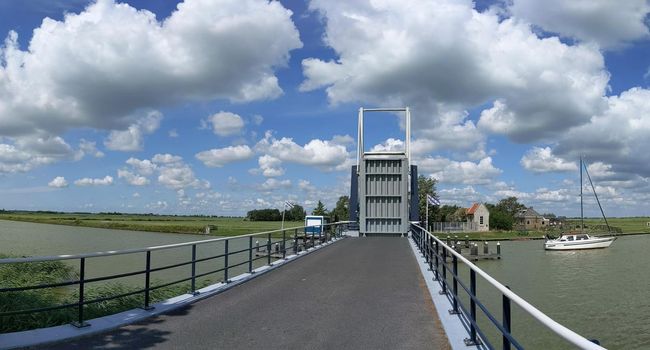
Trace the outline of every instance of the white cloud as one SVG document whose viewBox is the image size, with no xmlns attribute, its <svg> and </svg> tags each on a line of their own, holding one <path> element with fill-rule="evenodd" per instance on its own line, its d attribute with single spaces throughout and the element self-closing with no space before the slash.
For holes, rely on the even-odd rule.
<svg viewBox="0 0 650 350">
<path fill-rule="evenodd" d="M 577 160 L 582 154 L 589 163 L 601 162 L 611 167 L 611 171 L 617 174 L 620 180 L 641 177 L 646 178 L 650 177 L 650 152 L 646 151 L 650 148 L 650 117 L 650 89 L 633 88 L 615 96 L 609 97 L 607 110 L 602 114 L 594 116 L 589 123 L 569 130 L 560 136 L 553 153 L 565 159 L 572 159 Z"/>
<path fill-rule="evenodd" d="M 398 139 L 390 138 L 384 142 L 373 146 L 370 151 L 373 152 L 395 152 L 399 151 L 404 152 L 405 150 L 405 145 L 404 141 Z"/>
<path fill-rule="evenodd" d="M 82 139 L 81 138 L 79 145 L 78 158 L 82 158 L 85 155 L 90 155 L 96 158 L 100 158 L 104 157 L 104 153 L 100 151 L 96 148 L 96 142 L 86 141 L 88 140 Z"/>
<path fill-rule="evenodd" d="M 650 34 L 647 23 L 647 17 L 650 12 L 650 4 L 645 0 L 605 1 L 575 1 L 549 0 L 542 2 L 534 0 L 515 0 L 510 3 L 509 9 L 514 16 L 525 19 L 549 32 L 559 33 L 560 35 L 586 41 L 593 41 L 605 48 L 616 48 L 630 41 L 649 38 Z"/>
<path fill-rule="evenodd" d="M 269 178 L 263 183 L 259 186 L 259 189 L 265 192 L 276 191 L 274 190 L 282 189 L 286 189 L 291 187 L 292 185 L 290 179 L 280 180 L 273 178 Z"/>
<path fill-rule="evenodd" d="M 74 181 L 74 184 L 78 186 L 105 186 L 113 184 L 113 177 L 107 175 L 103 178 L 84 178 Z"/>
<path fill-rule="evenodd" d="M 254 0 L 186 0 L 161 23 L 154 14 L 146 10 L 137 10 L 125 3 L 116 3 L 111 0 L 98 0 L 80 13 L 67 13 L 62 21 L 45 18 L 40 27 L 36 29 L 26 51 L 21 51 L 16 32 L 10 33 L 1 52 L 0 79 L 0 131 L 5 136 L 30 134 L 40 130 L 56 134 L 71 128 L 82 127 L 122 130 L 132 122 L 130 115 L 136 111 L 183 101 L 225 99 L 241 102 L 274 98 L 282 93 L 273 69 L 287 64 L 291 50 L 303 47 L 291 17 L 292 13 L 277 2 Z"/>
<path fill-rule="evenodd" d="M 143 176 L 138 175 L 124 169 L 120 169 L 119 171 L 118 169 L 118 178 L 122 178 L 129 184 L 135 186 L 142 186 L 146 185 L 150 183 L 150 180 Z"/>
<path fill-rule="evenodd" d="M 209 117 L 208 120 L 212 125 L 213 132 L 217 135 L 222 136 L 228 136 L 240 134 L 244 126 L 244 121 L 239 115 L 229 112 L 221 111 Z"/>
<path fill-rule="evenodd" d="M 438 191 L 439 196 L 442 204 L 453 205 L 458 205 L 464 207 L 468 207 L 471 203 L 478 202 L 483 202 L 484 196 L 480 193 L 472 186 L 468 186 L 460 188 L 452 188 L 442 189 Z"/>
<path fill-rule="evenodd" d="M 284 175 L 285 170 L 281 167 L 282 161 L 277 158 L 268 155 L 264 155 L 258 158 L 259 169 L 260 168 L 264 177 L 276 177 Z"/>
<path fill-rule="evenodd" d="M 168 136 L 171 138 L 178 138 L 179 136 L 179 135 L 176 129 L 172 129 L 168 131 Z"/>
<path fill-rule="evenodd" d="M 59 188 L 63 188 L 68 187 L 68 183 L 65 179 L 65 178 L 61 176 L 58 176 L 48 183 L 49 188 L 50 187 Z"/>
<path fill-rule="evenodd" d="M 534 147 L 526 153 L 521 159 L 520 164 L 527 170 L 538 173 L 551 172 L 560 172 L 577 171 L 578 169 L 575 162 L 569 162 L 552 154 L 552 151 L 550 147 L 546 147 L 542 148 L 538 147 Z"/>
<path fill-rule="evenodd" d="M 429 157 L 416 161 L 421 174 L 429 173 L 435 178 L 442 183 L 453 184 L 480 185 L 485 185 L 493 182 L 495 178 L 503 171 L 493 166 L 491 157 L 487 157 L 476 163 L 469 161 L 456 161 L 440 157 L 433 158 Z"/>
<path fill-rule="evenodd" d="M 64 160 L 72 160 L 79 155 L 79 151 L 75 152 L 61 137 L 31 135 L 15 139 L 14 144 L 0 143 L 0 173 L 6 173 L 27 172 L 37 167 L 53 163 Z"/>
<path fill-rule="evenodd" d="M 161 164 L 170 164 L 182 162 L 182 157 L 169 154 L 155 154 L 151 161 L 154 163 Z"/>
<path fill-rule="evenodd" d="M 350 156 L 345 146 L 338 143 L 341 141 L 340 137 L 335 140 L 327 140 L 313 139 L 303 146 L 298 145 L 293 139 L 284 137 L 278 140 L 273 137 L 270 132 L 267 132 L 264 138 L 256 144 L 255 149 L 259 152 L 264 153 L 285 162 L 291 162 L 305 165 L 316 166 L 324 170 L 341 170 L 336 168 L 347 162 Z"/>
<path fill-rule="evenodd" d="M 146 159 L 144 160 L 140 160 L 136 158 L 131 157 L 125 162 L 129 165 L 132 166 L 135 171 L 139 174 L 146 176 L 152 175 L 158 166 L 151 161 Z"/>
<path fill-rule="evenodd" d="M 545 188 L 541 188 L 536 191 L 534 198 L 535 200 L 543 202 L 567 202 L 576 197 L 575 193 L 571 193 L 566 189 L 550 190 Z"/>
<path fill-rule="evenodd" d="M 153 202 L 146 205 L 145 207 L 150 209 L 159 210 L 164 210 L 168 208 L 168 204 L 167 201 L 156 201 L 158 202 Z"/>
<path fill-rule="evenodd" d="M 197 153 L 195 157 L 209 167 L 221 167 L 229 163 L 249 159 L 253 156 L 253 152 L 248 145 L 241 145 L 239 146 L 231 146 L 223 148 L 204 151 Z"/>
<path fill-rule="evenodd" d="M 153 111 L 130 126 L 125 130 L 112 130 L 104 143 L 107 148 L 111 150 L 122 151 L 139 151 L 143 149 L 144 145 L 144 135 L 152 133 L 159 128 L 162 117 L 161 113 L 157 111 Z"/>
<path fill-rule="evenodd" d="M 398 2 L 382 1 L 367 1 L 341 2 L 314 0 L 309 6 L 320 13 L 326 21 L 325 43 L 335 51 L 338 57 L 329 61 L 312 58 L 303 60 L 303 72 L 306 78 L 301 87 L 305 91 L 324 87 L 331 103 L 360 102 L 383 106 L 412 106 L 414 136 L 441 137 L 446 139 L 445 144 L 469 149 L 475 146 L 461 137 L 447 137 L 451 127 L 470 135 L 473 142 L 483 142 L 485 131 L 504 133 L 518 142 L 527 142 L 554 136 L 558 130 L 588 122 L 590 117 L 604 108 L 604 97 L 609 76 L 605 69 L 603 57 L 597 48 L 589 45 L 567 45 L 554 38 L 539 38 L 527 24 L 514 18 L 503 19 L 494 11 L 477 12 L 470 1 L 442 0 L 434 2 L 414 0 Z M 487 112 L 477 126 L 466 118 L 463 111 L 497 100 L 490 120 Z M 506 128 L 505 120 L 515 120 L 515 128 Z M 454 122 L 443 120 L 451 113 Z M 430 150 L 441 146 L 430 144 Z"/>
</svg>

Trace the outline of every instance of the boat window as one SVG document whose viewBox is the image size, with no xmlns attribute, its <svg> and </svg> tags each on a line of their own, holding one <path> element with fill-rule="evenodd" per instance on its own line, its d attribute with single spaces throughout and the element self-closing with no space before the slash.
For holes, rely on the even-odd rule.
<svg viewBox="0 0 650 350">
<path fill-rule="evenodd" d="M 574 236 L 569 236 L 568 239 L 568 241 L 573 241 L 574 240 Z"/>
</svg>

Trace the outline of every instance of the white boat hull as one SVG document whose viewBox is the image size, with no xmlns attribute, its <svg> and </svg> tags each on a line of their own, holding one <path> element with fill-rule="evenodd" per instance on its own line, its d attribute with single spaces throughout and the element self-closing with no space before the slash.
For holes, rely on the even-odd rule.
<svg viewBox="0 0 650 350">
<path fill-rule="evenodd" d="M 593 249 L 606 248 L 610 246 L 617 237 L 594 237 L 585 240 L 569 241 L 549 240 L 545 242 L 545 250 L 570 250 Z"/>
</svg>

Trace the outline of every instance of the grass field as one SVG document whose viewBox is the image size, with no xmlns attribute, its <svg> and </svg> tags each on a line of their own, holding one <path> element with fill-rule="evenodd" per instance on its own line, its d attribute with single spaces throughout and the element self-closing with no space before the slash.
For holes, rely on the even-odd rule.
<svg viewBox="0 0 650 350">
<path fill-rule="evenodd" d="M 212 225 L 211 235 L 226 236 L 232 236 L 280 229 L 282 223 L 278 221 L 248 221 L 243 218 L 224 218 L 208 217 L 174 216 L 132 215 L 87 214 L 43 213 L 21 212 L 13 212 L 11 213 L 0 213 L 0 220 L 8 220 L 63 225 L 87 227 L 170 233 L 202 234 L 207 225 Z M 285 222 L 285 227 L 304 226 L 303 222 L 291 222 Z"/>
</svg>

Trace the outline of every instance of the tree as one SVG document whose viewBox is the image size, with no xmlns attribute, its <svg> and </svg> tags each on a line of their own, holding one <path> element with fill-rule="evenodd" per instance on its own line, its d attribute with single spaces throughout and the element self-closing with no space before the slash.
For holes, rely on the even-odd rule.
<svg viewBox="0 0 650 350">
<path fill-rule="evenodd" d="M 512 230 L 513 225 L 514 221 L 513 217 L 507 213 L 501 210 L 497 209 L 490 210 L 489 221 L 490 229 L 499 230 Z"/>
<path fill-rule="evenodd" d="M 286 211 L 285 216 L 285 220 L 290 221 L 303 221 L 306 215 L 306 212 L 303 207 L 297 204 L 294 204 L 294 205 L 290 210 Z"/>
<path fill-rule="evenodd" d="M 426 216 L 426 195 L 428 194 L 437 199 L 438 199 L 438 195 L 436 189 L 437 180 L 434 178 L 419 176 L 418 179 L 418 199 L 420 220 L 424 223 Z M 435 206 L 429 205 L 429 221 L 433 217 L 435 217 L 439 209 Z"/>
<path fill-rule="evenodd" d="M 523 209 L 526 209 L 526 206 L 518 202 L 517 197 L 512 196 L 500 200 L 496 205 L 495 208 L 500 211 L 504 212 L 511 216 L 514 221 L 514 215 Z"/>
<path fill-rule="evenodd" d="M 340 196 L 337 202 L 335 207 L 330 214 L 334 222 L 341 221 L 347 221 L 349 218 L 349 196 Z"/>
<path fill-rule="evenodd" d="M 280 210 L 276 209 L 260 209 L 258 210 L 252 210 L 247 213 L 247 218 L 251 221 L 280 221 L 282 217 Z"/>
<path fill-rule="evenodd" d="M 430 222 L 448 222 L 455 221 L 452 216 L 462 207 L 455 205 L 442 205 L 437 211 L 434 216 L 429 217 Z"/>
<path fill-rule="evenodd" d="M 319 200 L 316 207 L 312 212 L 312 215 L 325 216 L 327 216 L 327 210 L 322 202 Z"/>
</svg>

